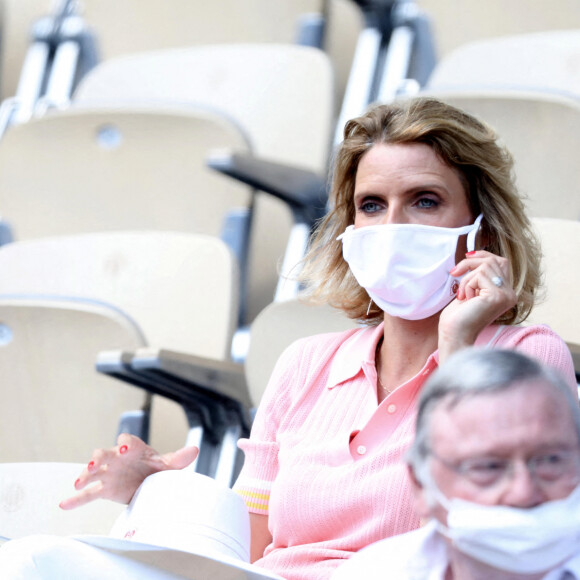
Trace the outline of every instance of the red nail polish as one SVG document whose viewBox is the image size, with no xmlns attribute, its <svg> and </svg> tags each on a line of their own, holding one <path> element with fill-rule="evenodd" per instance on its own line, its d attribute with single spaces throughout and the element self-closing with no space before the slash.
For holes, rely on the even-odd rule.
<svg viewBox="0 0 580 580">
<path fill-rule="evenodd" d="M 468 252 L 467 251 L 466 256 L 470 256 L 470 257 L 474 255 L 475 255 L 476 251 L 475 250 L 473 251 Z"/>
<path fill-rule="evenodd" d="M 80 481 L 80 478 L 79 478 L 75 481 L 74 485 L 75 489 L 77 487 Z"/>
<path fill-rule="evenodd" d="M 119 450 L 119 453 L 122 454 L 126 453 L 128 450 L 128 446 L 126 445 L 122 445 Z"/>
<path fill-rule="evenodd" d="M 89 462 L 88 466 L 88 470 L 92 469 L 92 468 L 94 465 L 94 461 L 90 461 L 92 462 Z"/>
</svg>

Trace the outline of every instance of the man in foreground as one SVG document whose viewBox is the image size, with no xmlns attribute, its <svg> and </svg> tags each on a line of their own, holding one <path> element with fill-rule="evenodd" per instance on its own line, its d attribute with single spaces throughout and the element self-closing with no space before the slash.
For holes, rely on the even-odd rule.
<svg viewBox="0 0 580 580">
<path fill-rule="evenodd" d="M 556 374 L 515 351 L 467 349 L 453 356 L 433 376 L 420 394 L 415 441 L 408 454 L 409 471 L 415 490 L 417 510 L 428 523 L 419 530 L 378 542 L 361 551 L 336 571 L 332 580 L 392 578 L 398 580 L 580 580 L 580 412 L 577 396 Z"/>
</svg>

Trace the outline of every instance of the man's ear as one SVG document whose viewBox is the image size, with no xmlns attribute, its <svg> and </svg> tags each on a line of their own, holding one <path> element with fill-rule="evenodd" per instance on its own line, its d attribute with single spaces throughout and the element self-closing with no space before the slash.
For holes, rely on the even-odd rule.
<svg viewBox="0 0 580 580">
<path fill-rule="evenodd" d="M 411 482 L 411 487 L 415 504 L 415 510 L 422 520 L 426 520 L 431 518 L 433 514 L 432 502 L 429 501 L 429 496 L 428 492 L 418 478 L 412 466 L 407 463 L 407 470 L 409 478 Z"/>
</svg>

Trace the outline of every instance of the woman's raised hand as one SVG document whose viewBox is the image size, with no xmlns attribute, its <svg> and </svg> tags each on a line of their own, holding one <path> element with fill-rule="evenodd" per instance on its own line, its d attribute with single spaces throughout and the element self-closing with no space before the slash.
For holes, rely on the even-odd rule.
<svg viewBox="0 0 580 580">
<path fill-rule="evenodd" d="M 455 299 L 442 311 L 439 322 L 439 357 L 441 362 L 454 351 L 467 346 L 473 345 L 479 333 L 517 303 L 517 296 L 513 288 L 508 260 L 483 250 L 466 253 L 466 258 L 459 262 L 451 272 L 453 276 L 464 276 L 460 282 Z"/>
<path fill-rule="evenodd" d="M 109 449 L 99 449 L 93 452 L 91 460 L 73 485 L 78 493 L 62 501 L 60 507 L 66 510 L 76 508 L 96 499 L 107 499 L 122 503 L 129 503 L 137 489 L 147 476 L 160 471 L 174 469 L 182 469 L 194 461 L 200 451 L 195 447 L 185 447 L 175 452 L 161 455 L 135 435 L 121 434 L 117 440 L 117 446 Z"/>
</svg>

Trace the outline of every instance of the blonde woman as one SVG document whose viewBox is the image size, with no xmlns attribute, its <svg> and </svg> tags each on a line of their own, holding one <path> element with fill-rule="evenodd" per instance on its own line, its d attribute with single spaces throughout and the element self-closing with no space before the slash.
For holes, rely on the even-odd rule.
<svg viewBox="0 0 580 580">
<path fill-rule="evenodd" d="M 329 214 L 315 233 L 303 272 L 312 299 L 328 302 L 364 324 L 358 329 L 306 338 L 292 345 L 280 358 L 257 413 L 250 438 L 240 442 L 246 461 L 235 488 L 247 500 L 252 530 L 252 558 L 255 563 L 290 580 L 325 580 L 342 561 L 370 543 L 419 527 L 403 457 L 413 438 L 417 396 L 425 380 L 451 353 L 469 346 L 516 349 L 558 370 L 574 390 L 575 380 L 571 357 L 563 341 L 546 326 L 521 327 L 538 294 L 540 252 L 513 181 L 512 160 L 489 127 L 469 115 L 435 99 L 420 98 L 401 104 L 378 106 L 345 126 L 344 141 L 336 153 Z M 75 485 L 78 493 L 61 504 L 66 510 L 100 497 L 127 502 L 147 475 L 159 470 L 181 468 L 192 460 L 197 450 L 189 448 L 162 457 L 136 438 L 122 435 L 116 448 L 97 451 Z"/>
</svg>

